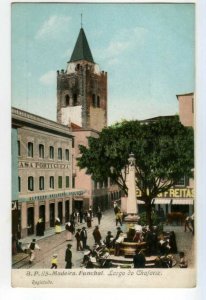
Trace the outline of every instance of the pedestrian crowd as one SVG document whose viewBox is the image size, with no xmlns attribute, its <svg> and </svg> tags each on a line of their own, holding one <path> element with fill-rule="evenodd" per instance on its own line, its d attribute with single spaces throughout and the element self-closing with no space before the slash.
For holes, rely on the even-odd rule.
<svg viewBox="0 0 206 300">
<path fill-rule="evenodd" d="M 115 221 L 117 228 L 116 233 L 114 236 L 110 230 L 105 237 L 102 236 L 100 228 L 102 217 L 102 212 L 99 207 L 95 215 L 91 207 L 87 210 L 89 211 L 75 210 L 71 215 L 68 222 L 65 223 L 66 241 L 71 241 L 76 240 L 76 251 L 83 251 L 83 259 L 82 264 L 87 268 L 94 267 L 95 263 L 111 253 L 117 256 L 121 255 L 121 245 L 123 242 L 138 243 L 144 243 L 147 245 L 146 249 L 142 249 L 136 248 L 135 254 L 133 256 L 133 262 L 134 268 L 141 268 L 145 267 L 146 260 L 146 256 L 156 255 L 157 257 L 155 263 L 156 267 L 172 267 L 172 254 L 177 254 L 178 252 L 175 235 L 174 231 L 168 232 L 163 232 L 159 233 L 157 227 L 142 226 L 139 224 L 134 224 L 130 225 L 126 233 L 122 231 L 123 214 L 115 201 L 114 206 Z M 33 239 L 31 243 L 28 245 L 29 261 L 31 265 L 35 258 L 35 251 L 40 249 L 39 245 L 36 243 L 36 239 Z M 87 243 L 88 234 L 86 229 L 92 227 L 92 223 L 95 216 L 97 217 L 98 225 L 95 226 L 92 234 L 94 241 L 94 245 L 92 249 L 90 247 Z M 70 269 L 72 268 L 72 244 L 68 244 L 65 253 L 65 268 Z M 190 230 L 194 235 L 194 215 L 186 218 L 184 229 L 185 231 Z M 45 228 L 41 217 L 36 224 L 36 236 L 43 236 Z M 187 268 L 187 262 L 184 251 L 179 252 L 179 268 Z M 57 217 L 55 221 L 55 234 L 60 234 L 62 230 L 61 220 Z M 56 252 L 51 259 L 51 268 L 54 269 L 58 268 L 58 260 Z M 77 226 L 83 224 L 83 228 L 74 228 Z M 21 246 L 21 250 L 25 250 Z M 106 265 L 105 260 L 103 260 L 105 265 Z"/>
</svg>

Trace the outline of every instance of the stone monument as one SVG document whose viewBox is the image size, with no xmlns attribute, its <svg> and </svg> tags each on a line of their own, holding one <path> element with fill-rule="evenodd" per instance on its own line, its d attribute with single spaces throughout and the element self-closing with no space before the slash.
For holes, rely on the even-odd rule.
<svg viewBox="0 0 206 300">
<path fill-rule="evenodd" d="M 139 219 L 138 213 L 138 209 L 136 196 L 136 192 L 135 173 L 135 161 L 136 161 L 133 153 L 132 152 L 129 156 L 128 163 L 129 161 L 128 167 L 128 171 L 126 183 L 128 188 L 128 196 L 126 199 L 126 207 L 125 213 L 124 222 L 129 223 L 137 223 Z"/>
</svg>

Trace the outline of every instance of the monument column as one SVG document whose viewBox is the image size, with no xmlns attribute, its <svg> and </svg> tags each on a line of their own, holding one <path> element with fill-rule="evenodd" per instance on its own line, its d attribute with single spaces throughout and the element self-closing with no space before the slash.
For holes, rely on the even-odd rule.
<svg viewBox="0 0 206 300">
<path fill-rule="evenodd" d="M 135 173 L 135 160 L 134 155 L 132 152 L 129 156 L 128 163 L 129 161 L 129 171 L 127 179 L 128 195 L 127 202 L 127 206 L 126 210 L 127 214 L 135 214 L 135 216 L 138 212 L 137 205 L 136 192 Z"/>
</svg>

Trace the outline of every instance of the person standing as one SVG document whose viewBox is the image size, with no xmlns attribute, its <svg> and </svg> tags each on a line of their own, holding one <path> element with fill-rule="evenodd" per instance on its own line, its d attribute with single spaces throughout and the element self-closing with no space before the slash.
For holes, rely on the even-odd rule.
<svg viewBox="0 0 206 300">
<path fill-rule="evenodd" d="M 98 209 L 97 216 L 98 220 L 98 224 L 99 226 L 101 221 L 102 215 L 102 213 L 100 209 Z"/>
<path fill-rule="evenodd" d="M 68 222 L 65 224 L 65 228 L 67 232 L 66 235 L 66 240 L 68 241 L 72 241 L 73 235 L 72 237 L 73 230 L 72 226 L 70 222 Z"/>
<path fill-rule="evenodd" d="M 67 247 L 65 254 L 65 258 L 66 264 L 65 268 L 68 269 L 72 269 L 72 253 L 71 249 L 72 245 L 70 244 L 68 244 Z"/>
<path fill-rule="evenodd" d="M 55 225 L 55 233 L 57 234 L 61 233 L 61 223 L 59 218 L 56 218 Z"/>
<path fill-rule="evenodd" d="M 139 251 L 137 248 L 136 253 L 133 258 L 134 268 L 145 268 L 145 265 L 146 261 L 145 256 L 142 250 Z"/>
<path fill-rule="evenodd" d="M 95 228 L 93 232 L 93 234 L 94 240 L 96 244 L 100 245 L 101 238 L 102 238 L 100 233 L 99 228 L 98 226 L 95 226 Z"/>
<path fill-rule="evenodd" d="M 122 225 L 122 214 L 120 210 L 116 213 L 115 217 L 116 215 L 116 226 L 117 226 L 119 222 L 121 227 Z"/>
<path fill-rule="evenodd" d="M 89 229 L 92 225 L 92 220 L 91 215 L 88 211 L 87 218 L 87 226 Z"/>
<path fill-rule="evenodd" d="M 34 261 L 35 257 L 35 251 L 36 249 L 40 250 L 40 248 L 38 244 L 36 243 L 36 239 L 33 239 L 29 246 L 30 254 L 29 264 L 30 264 Z"/>
<path fill-rule="evenodd" d="M 39 218 L 39 219 L 36 225 L 36 236 L 44 236 L 44 223 L 42 219 L 43 218 Z"/>
<path fill-rule="evenodd" d="M 87 245 L 87 234 L 86 227 L 83 227 L 80 233 L 80 238 L 82 242 L 83 246 L 83 250 L 86 249 Z"/>
<path fill-rule="evenodd" d="M 57 258 L 57 254 L 54 254 L 51 261 L 51 269 L 57 269 L 57 263 L 58 265 Z"/>
<path fill-rule="evenodd" d="M 185 254 L 183 251 L 179 253 L 180 260 L 179 265 L 180 268 L 187 268 L 188 266 L 187 262 L 185 258 Z"/>
<path fill-rule="evenodd" d="M 92 207 L 90 205 L 89 210 L 90 211 L 88 211 L 90 215 L 91 220 L 93 217 Z"/>
<path fill-rule="evenodd" d="M 81 229 L 77 229 L 77 231 L 75 235 L 75 236 L 77 243 L 77 251 L 82 251 L 83 249 L 81 243 L 81 239 L 80 235 Z"/>
</svg>

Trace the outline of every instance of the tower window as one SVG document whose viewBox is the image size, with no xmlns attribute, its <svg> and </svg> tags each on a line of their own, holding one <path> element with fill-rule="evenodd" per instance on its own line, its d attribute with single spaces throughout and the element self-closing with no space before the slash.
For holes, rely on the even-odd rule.
<svg viewBox="0 0 206 300">
<path fill-rule="evenodd" d="M 100 107 L 100 98 L 101 97 L 97 96 L 97 107 Z"/>
<path fill-rule="evenodd" d="M 66 95 L 65 98 L 65 105 L 66 107 L 70 105 L 70 99 L 69 95 Z"/>
<path fill-rule="evenodd" d="M 44 145 L 43 144 L 39 144 L 39 158 L 44 158 Z"/>
<path fill-rule="evenodd" d="M 77 106 L 77 94 L 73 94 L 73 105 L 76 106 Z"/>
<path fill-rule="evenodd" d="M 92 103 L 93 107 L 96 107 L 96 97 L 94 93 L 92 96 Z"/>
<path fill-rule="evenodd" d="M 28 145 L 28 157 L 33 157 L 33 143 L 29 142 Z"/>
</svg>

